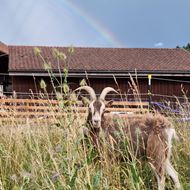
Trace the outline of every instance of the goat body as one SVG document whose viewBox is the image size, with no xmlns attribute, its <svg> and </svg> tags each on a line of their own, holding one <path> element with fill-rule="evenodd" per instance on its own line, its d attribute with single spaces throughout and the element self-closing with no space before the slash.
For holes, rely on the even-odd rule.
<svg viewBox="0 0 190 190">
<path fill-rule="evenodd" d="M 172 126 L 172 123 L 165 117 L 157 113 L 153 115 L 154 114 L 143 114 L 139 116 L 124 118 L 117 116 L 106 117 L 104 113 L 105 113 L 106 103 L 104 99 L 107 93 L 111 91 L 117 92 L 113 88 L 109 87 L 105 88 L 97 99 L 95 93 L 92 88 L 88 86 L 84 86 L 77 89 L 78 90 L 85 90 L 89 93 L 91 97 L 91 101 L 89 105 L 89 110 L 87 120 L 87 128 L 85 129 L 85 133 L 90 135 L 93 142 L 96 148 L 101 148 L 100 133 L 102 131 L 106 139 L 115 146 L 117 147 L 121 141 L 121 136 L 117 133 L 121 134 L 128 139 L 134 151 L 138 157 L 142 156 L 146 156 L 152 168 L 156 175 L 158 183 L 158 189 L 163 190 L 165 186 L 165 173 L 167 173 L 173 180 L 177 189 L 180 189 L 180 185 L 177 173 L 173 167 L 170 162 L 171 151 L 172 145 L 172 139 L 177 137 L 175 130 Z"/>
<path fill-rule="evenodd" d="M 122 118 L 118 116 L 111 117 L 107 116 L 107 117 L 103 116 L 101 123 L 101 129 L 93 129 L 92 125 L 90 132 L 94 145 L 97 147 L 101 146 L 101 144 L 99 136 L 100 130 L 102 130 L 106 137 L 110 137 L 111 136 L 114 141 L 117 148 L 119 144 L 122 141 L 121 136 L 116 132 L 122 133 L 128 140 L 134 154 L 138 157 L 147 157 L 148 161 L 156 175 L 158 183 L 158 189 L 160 190 L 164 189 L 165 177 L 165 173 L 171 176 L 171 177 L 175 183 L 176 188 L 180 190 L 180 185 L 177 173 L 173 167 L 170 162 L 171 151 L 172 145 L 172 139 L 177 137 L 174 129 L 168 119 L 163 116 L 159 114 L 147 114 L 136 117 Z M 88 124 L 90 125 L 90 120 L 87 120 Z"/>
</svg>

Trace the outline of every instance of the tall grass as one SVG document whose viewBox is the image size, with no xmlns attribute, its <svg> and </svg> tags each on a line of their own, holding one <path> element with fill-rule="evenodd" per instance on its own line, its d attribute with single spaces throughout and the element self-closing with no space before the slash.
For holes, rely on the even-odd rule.
<svg viewBox="0 0 190 190">
<path fill-rule="evenodd" d="M 133 155 L 128 142 L 124 139 L 122 147 L 119 151 L 124 159 L 122 161 L 117 159 L 117 153 L 112 150 L 112 146 L 103 139 L 103 144 L 101 152 L 97 152 L 93 147 L 90 140 L 86 139 L 83 134 L 83 126 L 85 119 L 76 115 L 68 114 L 67 117 L 51 121 L 45 119 L 42 124 L 37 118 L 32 120 L 28 119 L 26 123 L 20 123 L 15 120 L 11 123 L 1 122 L 0 131 L 0 189 L 57 189 L 103 189 L 113 189 L 117 190 L 124 189 L 157 189 L 157 183 L 154 175 L 147 162 L 143 159 L 138 160 Z M 180 142 L 175 142 L 174 144 L 172 161 L 176 169 L 179 173 L 181 183 L 185 189 L 190 189 L 190 130 L 188 122 L 182 122 L 177 118 L 173 117 L 173 121 L 180 137 Z M 173 183 L 168 179 L 166 183 L 167 189 L 174 189 Z"/>
</svg>

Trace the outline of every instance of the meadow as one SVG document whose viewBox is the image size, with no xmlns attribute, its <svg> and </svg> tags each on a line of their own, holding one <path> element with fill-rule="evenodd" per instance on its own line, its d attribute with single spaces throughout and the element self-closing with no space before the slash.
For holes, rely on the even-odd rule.
<svg viewBox="0 0 190 190">
<path fill-rule="evenodd" d="M 48 112 L 52 117 L 50 118 L 42 118 L 36 117 L 20 120 L 11 115 L 7 114 L 6 118 L 0 117 L 0 190 L 94 190 L 157 190 L 157 184 L 156 178 L 150 167 L 144 159 L 137 159 L 134 154 L 129 144 L 124 138 L 121 148 L 117 151 L 113 151 L 112 146 L 103 140 L 101 152 L 98 152 L 93 146 L 90 140 L 84 137 L 83 128 L 85 125 L 85 117 L 81 117 L 77 112 L 74 114 L 70 112 L 67 99 L 70 90 L 67 83 L 68 69 L 68 62 L 64 54 L 55 49 L 53 50 L 53 54 L 60 59 L 64 59 L 66 67 L 62 70 L 59 66 L 60 74 L 60 82 L 55 78 L 50 65 L 46 63 L 41 54 L 40 50 L 36 48 L 35 51 L 37 55 L 41 57 L 44 63 L 44 67 L 50 76 L 51 84 L 54 88 L 57 100 L 60 102 L 60 114 L 67 112 L 61 117 L 57 117 L 58 113 L 53 110 Z M 166 113 L 162 110 L 163 113 L 171 117 L 171 119 L 180 139 L 179 143 L 174 141 L 172 162 L 175 168 L 179 173 L 180 181 L 184 190 L 190 190 L 190 132 L 189 121 L 183 121 L 181 117 L 172 113 L 168 109 Z M 139 96 L 138 89 L 135 82 L 131 79 L 134 96 L 136 96 L 135 100 L 139 100 Z M 168 179 L 166 181 L 166 189 L 170 190 L 174 189 L 172 181 Z M 44 90 L 44 94 L 48 96 L 45 83 L 42 79 L 40 86 Z M 190 111 L 179 104 L 179 108 L 188 116 Z M 57 92 L 54 82 L 61 88 Z M 116 159 L 119 153 L 123 160 Z M 73 52 L 73 47 L 68 50 L 71 55 Z M 83 79 L 79 85 L 86 85 Z M 18 112 L 13 114 L 19 115 Z M 112 154 L 110 158 L 110 150 Z"/>
<path fill-rule="evenodd" d="M 131 190 L 135 189 L 144 190 L 152 190 L 157 189 L 157 181 L 150 167 L 143 159 L 139 160 L 134 157 L 130 151 L 128 144 L 124 142 L 121 150 L 119 150 L 124 159 L 121 161 L 117 159 L 112 159 L 117 156 L 113 150 L 111 159 L 108 152 L 111 146 L 105 143 L 100 154 L 94 148 L 90 141 L 84 137 L 82 130 L 86 119 L 77 114 L 71 114 L 69 113 L 62 118 L 44 119 L 34 118 L 25 120 L 23 123 L 14 118 L 9 118 L 5 121 L 1 117 L 0 122 L 0 190 L 36 190 L 40 189 L 59 190 L 122 190 L 126 189 Z M 171 114 L 171 116 L 175 127 L 180 138 L 180 142 L 174 142 L 172 161 L 176 170 L 179 172 L 180 182 L 185 190 L 190 189 L 190 135 L 189 122 L 185 122 Z M 174 189 L 173 182 L 167 178 L 166 183 L 166 189 Z M 130 153 L 131 160 L 127 158 Z"/>
</svg>

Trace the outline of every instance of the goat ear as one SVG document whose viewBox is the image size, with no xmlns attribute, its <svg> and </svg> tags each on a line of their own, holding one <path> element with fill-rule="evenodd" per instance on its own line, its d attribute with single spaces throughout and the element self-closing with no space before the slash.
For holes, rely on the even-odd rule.
<svg viewBox="0 0 190 190">
<path fill-rule="evenodd" d="M 81 99 L 84 106 L 89 106 L 90 102 L 91 101 L 87 98 L 83 96 L 81 98 L 83 99 Z"/>
<path fill-rule="evenodd" d="M 105 104 L 107 108 L 108 107 L 112 105 L 113 104 L 113 100 L 109 100 L 111 101 L 107 101 Z"/>
</svg>

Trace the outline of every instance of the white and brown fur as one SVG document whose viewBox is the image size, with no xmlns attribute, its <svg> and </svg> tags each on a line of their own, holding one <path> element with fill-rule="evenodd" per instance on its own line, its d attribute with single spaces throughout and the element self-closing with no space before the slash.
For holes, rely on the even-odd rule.
<svg viewBox="0 0 190 190">
<path fill-rule="evenodd" d="M 144 114 L 139 117 L 126 118 L 122 120 L 123 131 L 129 139 L 133 146 L 136 152 L 137 149 L 137 156 L 146 156 L 156 176 L 158 184 L 158 189 L 163 190 L 165 187 L 165 172 L 171 177 L 175 184 L 176 189 L 180 189 L 180 184 L 178 174 L 171 164 L 170 160 L 172 144 L 172 139 L 177 137 L 175 130 L 172 126 L 172 123 L 168 119 L 158 113 L 154 115 L 152 114 Z M 97 98 L 93 89 L 88 86 L 84 86 L 75 90 L 86 90 L 90 94 L 91 98 L 87 120 L 88 129 L 83 130 L 87 133 L 91 135 L 93 142 L 96 147 L 100 147 L 99 138 L 100 128 L 108 136 L 112 136 L 116 143 L 118 140 L 115 134 L 115 130 L 120 130 L 118 122 L 113 122 L 113 118 L 106 118 L 104 114 L 106 110 L 105 96 L 111 91 L 117 92 L 113 88 L 109 87 L 105 88 L 102 92 L 100 96 Z M 137 130 L 138 132 L 138 139 L 137 139 Z"/>
</svg>

